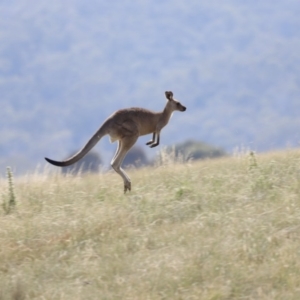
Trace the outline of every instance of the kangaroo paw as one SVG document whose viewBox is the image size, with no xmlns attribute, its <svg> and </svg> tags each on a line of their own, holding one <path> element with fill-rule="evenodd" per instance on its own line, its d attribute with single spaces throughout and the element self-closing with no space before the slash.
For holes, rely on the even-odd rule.
<svg viewBox="0 0 300 300">
<path fill-rule="evenodd" d="M 153 148 L 159 145 L 160 144 L 157 143 L 150 145 L 150 148 Z"/>
</svg>

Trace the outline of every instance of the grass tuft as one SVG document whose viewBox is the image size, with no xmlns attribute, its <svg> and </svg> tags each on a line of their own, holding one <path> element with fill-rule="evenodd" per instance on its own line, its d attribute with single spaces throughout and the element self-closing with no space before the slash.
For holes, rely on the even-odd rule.
<svg viewBox="0 0 300 300">
<path fill-rule="evenodd" d="M 8 189 L 8 195 L 6 198 L 4 195 L 3 200 L 3 207 L 5 214 L 9 214 L 10 213 L 15 209 L 16 203 L 16 199 L 15 195 L 14 186 L 13 174 L 10 167 L 7 167 L 7 171 Z"/>
</svg>

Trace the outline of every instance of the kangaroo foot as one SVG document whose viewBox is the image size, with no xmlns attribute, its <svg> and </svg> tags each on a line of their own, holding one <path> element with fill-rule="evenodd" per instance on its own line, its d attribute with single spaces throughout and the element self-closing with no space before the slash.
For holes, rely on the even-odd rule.
<svg viewBox="0 0 300 300">
<path fill-rule="evenodd" d="M 131 182 L 127 181 L 129 182 L 124 182 L 124 195 L 128 189 L 129 192 L 130 190 L 131 192 Z"/>
</svg>

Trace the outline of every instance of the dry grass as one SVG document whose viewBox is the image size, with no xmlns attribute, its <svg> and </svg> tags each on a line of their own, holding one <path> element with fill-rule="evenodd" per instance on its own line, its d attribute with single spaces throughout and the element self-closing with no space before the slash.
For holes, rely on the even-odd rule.
<svg viewBox="0 0 300 300">
<path fill-rule="evenodd" d="M 53 174 L 33 175 L 15 180 L 16 210 L 8 215 L 0 214 L 0 300 L 15 299 L 131 299 L 185 299 L 300 299 L 300 151 L 261 155 L 256 157 L 246 156 L 185 164 L 169 164 L 161 167 L 130 172 L 133 184 L 133 191 L 123 196 L 121 179 L 114 173 L 71 178 Z M 0 197 L 6 198 L 7 180 L 0 179 Z"/>
</svg>

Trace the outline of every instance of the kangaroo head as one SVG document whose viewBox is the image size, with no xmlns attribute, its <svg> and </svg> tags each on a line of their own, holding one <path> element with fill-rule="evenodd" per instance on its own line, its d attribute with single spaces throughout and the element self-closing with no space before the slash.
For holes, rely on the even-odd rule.
<svg viewBox="0 0 300 300">
<path fill-rule="evenodd" d="M 182 111 L 182 112 L 186 110 L 186 107 L 181 104 L 180 102 L 173 98 L 173 92 L 171 91 L 167 91 L 166 90 L 165 95 L 168 101 L 168 106 L 172 108 L 170 109 L 173 111 L 177 110 L 178 111 Z"/>
</svg>

